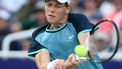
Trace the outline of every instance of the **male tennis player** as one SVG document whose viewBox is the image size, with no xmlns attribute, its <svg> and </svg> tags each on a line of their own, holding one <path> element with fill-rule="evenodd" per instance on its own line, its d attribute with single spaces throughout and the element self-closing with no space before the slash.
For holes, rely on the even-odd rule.
<svg viewBox="0 0 122 69">
<path fill-rule="evenodd" d="M 101 65 L 101 64 L 94 63 L 89 61 L 84 62 L 76 61 L 73 60 L 74 54 L 71 54 L 75 52 L 74 51 L 75 46 L 80 44 L 84 44 L 89 34 L 90 28 L 91 30 L 92 25 L 84 15 L 78 14 L 69 14 L 70 12 L 70 6 L 71 0 L 45 0 L 46 5 L 45 6 L 45 10 L 47 21 L 50 23 L 46 25 L 37 29 L 35 32 L 33 32 L 32 38 L 33 40 L 31 45 L 29 51 L 28 55 L 31 56 L 35 57 L 35 61 L 39 69 L 103 69 Z"/>
</svg>

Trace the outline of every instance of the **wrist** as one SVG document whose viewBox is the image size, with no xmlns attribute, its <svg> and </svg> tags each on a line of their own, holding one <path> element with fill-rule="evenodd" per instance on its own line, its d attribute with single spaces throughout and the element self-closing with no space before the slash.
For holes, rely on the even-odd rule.
<svg viewBox="0 0 122 69">
<path fill-rule="evenodd" d="M 57 60 L 53 60 L 53 61 L 48 63 L 47 68 L 48 69 L 54 69 L 54 66 L 55 62 L 59 61 L 59 59 L 55 59 Z"/>
</svg>

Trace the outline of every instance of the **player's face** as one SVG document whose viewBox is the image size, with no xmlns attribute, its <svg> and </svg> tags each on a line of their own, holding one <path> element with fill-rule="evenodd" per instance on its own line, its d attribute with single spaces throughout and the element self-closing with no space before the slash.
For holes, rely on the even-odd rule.
<svg viewBox="0 0 122 69">
<path fill-rule="evenodd" d="M 5 31 L 8 27 L 9 23 L 5 20 L 0 18 L 0 31 Z"/>
<path fill-rule="evenodd" d="M 65 4 L 61 4 L 54 0 L 53 0 L 46 2 L 45 9 L 46 17 L 48 22 L 51 23 L 60 23 L 65 17 L 67 12 L 68 14 L 70 10 L 70 9 L 65 6 Z"/>
</svg>

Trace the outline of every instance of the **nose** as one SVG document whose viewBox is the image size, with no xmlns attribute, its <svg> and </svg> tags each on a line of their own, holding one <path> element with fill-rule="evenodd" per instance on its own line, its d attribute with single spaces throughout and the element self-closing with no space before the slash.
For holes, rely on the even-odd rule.
<svg viewBox="0 0 122 69">
<path fill-rule="evenodd" d="M 50 8 L 50 13 L 55 13 L 55 8 L 53 7 Z"/>
</svg>

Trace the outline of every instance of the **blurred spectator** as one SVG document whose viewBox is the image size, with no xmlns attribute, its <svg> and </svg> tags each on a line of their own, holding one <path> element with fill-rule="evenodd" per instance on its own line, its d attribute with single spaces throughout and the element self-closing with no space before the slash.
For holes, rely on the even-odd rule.
<svg viewBox="0 0 122 69">
<path fill-rule="evenodd" d="M 21 8 L 21 9 L 17 14 L 17 16 L 20 21 L 25 20 L 28 18 L 29 18 L 29 17 L 33 12 L 35 9 L 35 5 L 37 2 L 37 0 L 29 0 L 29 2 Z"/>
<path fill-rule="evenodd" d="M 22 26 L 20 22 L 16 22 L 12 24 L 11 27 L 11 31 L 14 32 L 18 32 L 22 31 Z"/>
<path fill-rule="evenodd" d="M 114 7 L 115 5 L 115 9 L 114 10 L 109 12 L 105 17 L 106 19 L 110 19 L 115 21 L 118 26 L 119 29 L 122 28 L 122 0 L 112 0 L 113 2 Z"/>
<path fill-rule="evenodd" d="M 30 44 L 30 39 L 24 39 L 26 40 L 22 40 L 23 50 L 24 51 L 28 51 Z"/>
<path fill-rule="evenodd" d="M 113 11 L 109 11 L 109 12 L 105 17 L 106 19 L 110 19 L 114 21 L 117 25 L 119 29 L 122 29 L 122 0 L 112 0 L 112 2 L 115 8 Z M 113 36 L 112 43 L 114 46 L 115 42 L 115 32 L 113 32 Z M 105 28 L 108 28 L 112 26 L 110 25 L 107 25 L 107 24 L 103 27 Z M 106 27 L 105 27 L 106 25 L 108 26 Z M 121 38 L 120 37 L 120 39 L 121 39 Z"/>
<path fill-rule="evenodd" d="M 81 7 L 78 6 L 80 1 L 78 0 L 72 0 L 71 5 L 71 9 L 72 13 L 83 13 L 81 11 Z"/>
<path fill-rule="evenodd" d="M 95 23 L 101 20 L 102 18 L 103 20 L 103 16 L 99 9 L 99 8 L 101 4 L 101 0 L 84 0 L 83 9 L 83 13 L 88 17 L 91 22 L 92 20 L 92 23 Z"/>
<path fill-rule="evenodd" d="M 15 40 L 17 41 L 12 41 L 10 45 L 10 50 L 22 50 L 23 46 L 22 45 L 22 40 Z M 13 33 L 22 31 L 22 28 L 20 23 L 18 22 L 16 22 L 12 24 L 11 29 L 12 34 Z"/>
<path fill-rule="evenodd" d="M 44 7 L 44 3 L 45 2 L 41 1 L 37 3 L 35 7 L 37 8 L 35 9 L 33 15 L 29 16 L 31 17 L 23 21 L 22 22 L 22 26 L 23 30 L 25 30 L 38 27 L 38 26 L 42 26 L 48 23 L 47 22 L 45 15 Z"/>
<path fill-rule="evenodd" d="M 4 38 L 4 37 L 10 33 L 8 19 L 9 21 L 10 15 L 7 11 L 3 10 L 0 10 L 0 51 L 1 49 L 2 42 Z"/>
<path fill-rule="evenodd" d="M 109 11 L 113 11 L 115 8 L 115 7 L 112 3 L 111 1 L 113 0 L 104 0 L 100 7 L 100 11 L 101 11 L 103 15 L 109 15 L 107 14 L 111 12 Z M 109 9 L 109 10 L 108 11 L 108 9 Z"/>
<path fill-rule="evenodd" d="M 14 13 L 18 12 L 23 5 L 27 3 L 27 0 L 0 0 L 0 6 L 1 8 L 6 10 L 12 13 Z"/>
<path fill-rule="evenodd" d="M 0 49 L 1 51 L 3 39 L 9 34 L 13 32 L 10 30 L 10 25 L 9 20 L 11 16 L 10 13 L 4 10 L 0 10 Z M 16 41 L 13 41 L 10 45 L 10 50 L 21 50 L 22 48 L 20 47 L 22 47 L 20 42 Z"/>
<path fill-rule="evenodd" d="M 25 18 L 20 19 L 22 18 L 19 19 L 19 20 L 15 18 L 15 22 L 13 23 L 11 28 L 12 30 L 12 32 L 18 32 L 24 30 L 28 30 L 32 28 L 37 28 L 38 26 L 42 26 L 48 23 L 47 22 L 45 15 L 44 7 L 44 3 L 45 5 L 44 1 L 38 1 L 38 2 L 35 0 L 30 0 L 31 2 L 31 4 L 27 6 L 26 7 L 25 9 L 27 8 L 30 12 L 31 11 L 29 15 Z M 20 47 L 19 45 L 19 49 L 21 49 L 27 51 L 30 44 L 30 40 L 28 39 L 24 39 L 22 40 L 18 40 L 18 42 L 23 46 Z M 15 50 L 13 48 L 15 48 L 16 45 L 12 46 L 14 47 L 11 47 L 11 50 Z M 19 14 L 18 12 L 17 16 L 16 17 L 21 14 L 22 13 Z M 27 12 L 27 10 L 22 10 L 26 12 Z M 33 9 L 31 9 L 32 7 L 31 6 L 33 6 Z M 30 9 L 29 7 L 30 6 Z"/>
<path fill-rule="evenodd" d="M 13 41 L 12 42 L 10 45 L 10 50 L 17 50 L 15 51 L 23 50 L 27 51 L 28 49 L 29 44 L 30 46 L 30 40 L 28 39 L 23 39 L 19 40 Z M 22 31 L 22 26 L 20 22 L 15 22 L 14 24 L 13 22 L 11 29 L 12 33 L 14 33 Z"/>
<path fill-rule="evenodd" d="M 11 50 L 22 50 L 27 51 L 29 47 L 28 47 L 30 44 L 30 40 L 28 39 L 24 39 L 20 40 L 17 40 L 12 42 L 10 46 L 11 46 L 10 49 Z M 23 31 L 22 28 L 22 26 L 20 22 L 15 22 L 14 24 L 13 22 L 11 29 L 12 33 Z"/>
</svg>

